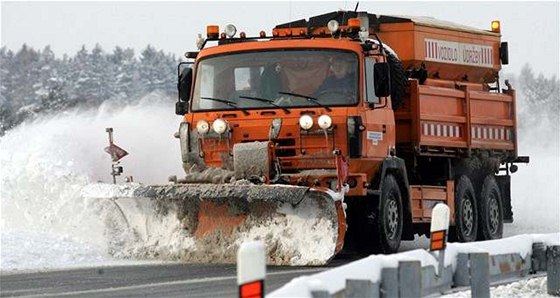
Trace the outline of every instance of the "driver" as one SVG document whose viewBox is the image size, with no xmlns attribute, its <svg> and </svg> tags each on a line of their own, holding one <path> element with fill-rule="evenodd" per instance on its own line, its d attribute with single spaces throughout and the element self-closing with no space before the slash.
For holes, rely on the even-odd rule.
<svg viewBox="0 0 560 298">
<path fill-rule="evenodd" d="M 344 93 L 355 93 L 356 83 L 355 72 L 352 71 L 354 66 L 355 59 L 353 59 L 347 55 L 342 55 L 338 56 L 335 56 L 330 59 L 330 67 L 331 73 L 323 82 L 314 94 L 313 97 L 319 97 L 330 91 L 337 94 Z"/>
</svg>

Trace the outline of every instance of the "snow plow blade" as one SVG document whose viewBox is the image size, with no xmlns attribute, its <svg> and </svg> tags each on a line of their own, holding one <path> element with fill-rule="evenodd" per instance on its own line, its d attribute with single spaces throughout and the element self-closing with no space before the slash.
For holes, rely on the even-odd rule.
<svg viewBox="0 0 560 298">
<path fill-rule="evenodd" d="M 266 244 L 269 265 L 324 265 L 342 249 L 346 229 L 344 211 L 338 194 L 330 190 L 295 186 L 239 184 L 195 184 L 145 185 L 134 184 L 120 185 L 97 184 L 86 189 L 84 196 L 92 198 L 104 198 L 116 204 L 110 204 L 119 211 L 114 213 L 109 225 L 113 226 L 119 221 L 127 227 L 128 234 L 132 234 L 136 244 L 113 248 L 112 252 L 117 255 L 121 254 L 120 250 L 128 251 L 123 256 L 142 257 L 153 257 L 190 262 L 203 262 L 234 263 L 238 246 L 245 241 L 254 240 L 263 240 Z M 118 244 L 129 238 L 118 233 L 118 237 L 109 242 Z"/>
</svg>

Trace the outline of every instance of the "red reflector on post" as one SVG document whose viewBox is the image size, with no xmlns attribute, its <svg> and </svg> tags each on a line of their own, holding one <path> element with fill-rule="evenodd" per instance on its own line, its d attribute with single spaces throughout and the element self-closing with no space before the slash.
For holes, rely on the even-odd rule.
<svg viewBox="0 0 560 298">
<path fill-rule="evenodd" d="M 435 231 L 431 233 L 430 240 L 430 250 L 432 251 L 445 249 L 446 243 L 446 230 L 442 230 L 440 231 Z"/>
<path fill-rule="evenodd" d="M 239 289 L 239 297 L 242 298 L 260 298 L 264 297 L 263 281 L 261 280 L 241 285 Z"/>
</svg>

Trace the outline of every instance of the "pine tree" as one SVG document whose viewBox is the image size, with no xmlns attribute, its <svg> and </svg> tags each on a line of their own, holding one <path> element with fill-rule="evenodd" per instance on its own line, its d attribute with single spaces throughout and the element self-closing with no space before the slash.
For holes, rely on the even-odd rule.
<svg viewBox="0 0 560 298">
<path fill-rule="evenodd" d="M 524 96 L 526 107 L 524 113 L 527 113 L 525 119 L 532 122 L 537 121 L 535 122 L 541 121 L 543 117 L 548 119 L 557 127 L 559 126 L 560 112 L 560 95 L 559 90 L 560 82 L 554 75 L 548 80 L 543 74 L 539 74 L 536 78 L 530 66 L 527 63 L 522 69 L 519 79 L 520 88 Z"/>
<path fill-rule="evenodd" d="M 54 54 L 51 49 L 50 46 L 46 46 L 43 51 L 39 53 L 39 59 L 35 65 L 38 75 L 35 79 L 36 80 L 35 87 L 35 92 L 36 98 L 43 98 L 49 91 L 49 82 L 53 80 L 59 80 L 58 76 L 57 63 Z"/>
<path fill-rule="evenodd" d="M 139 70 L 141 87 L 145 94 L 156 90 L 160 90 L 169 93 L 175 91 L 176 81 L 176 64 L 174 56 L 170 55 L 166 55 L 163 51 L 157 51 L 149 44 L 147 48 L 142 51 L 140 61 Z"/>
<path fill-rule="evenodd" d="M 93 96 L 96 100 L 98 104 L 111 98 L 115 93 L 114 90 L 115 90 L 114 69 L 113 65 L 108 62 L 107 58 L 100 45 L 97 43 L 92 51 L 90 60 L 91 64 L 91 85 Z"/>
<path fill-rule="evenodd" d="M 81 49 L 78 51 L 74 57 L 69 59 L 68 64 L 68 69 L 66 73 L 66 78 L 68 82 L 70 82 L 71 87 L 69 97 L 78 102 L 86 103 L 90 99 L 87 90 L 87 84 L 89 80 L 89 73 L 88 69 L 90 68 L 88 53 L 84 44 Z"/>
<path fill-rule="evenodd" d="M 0 136 L 3 136 L 6 130 L 10 128 L 13 125 L 12 120 L 12 115 L 13 113 L 11 105 L 11 101 L 7 94 L 11 89 L 13 85 L 9 70 L 13 61 L 13 54 L 10 50 L 9 52 L 5 46 L 0 49 Z"/>
<path fill-rule="evenodd" d="M 138 73 L 136 69 L 137 62 L 134 56 L 134 50 L 130 48 L 124 49 L 116 47 L 112 55 L 109 56 L 109 61 L 113 64 L 114 70 L 114 77 L 116 85 L 115 88 L 115 92 L 119 99 L 129 101 L 131 97 L 135 96 L 137 94 L 138 82 Z"/>
</svg>

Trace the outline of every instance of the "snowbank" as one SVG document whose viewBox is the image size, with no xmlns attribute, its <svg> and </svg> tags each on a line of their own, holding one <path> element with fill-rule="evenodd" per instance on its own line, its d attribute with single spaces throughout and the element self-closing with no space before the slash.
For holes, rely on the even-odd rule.
<svg viewBox="0 0 560 298">
<path fill-rule="evenodd" d="M 110 256 L 99 251 L 99 249 L 88 244 L 78 242 L 66 235 L 51 234 L 34 231 L 16 230 L 2 231 L 1 239 L 2 243 L 2 249 L 0 255 L 0 268 L 5 271 L 40 269 L 65 268 L 65 267 L 106 263 L 113 260 Z"/>
<path fill-rule="evenodd" d="M 547 277 L 539 277 L 530 279 L 522 280 L 504 285 L 490 288 L 490 296 L 496 298 L 515 298 L 538 297 L 554 297 L 547 294 Z M 443 298 L 471 298 L 471 291 L 469 290 L 441 296 Z"/>
<path fill-rule="evenodd" d="M 154 261 L 141 261 L 117 260 L 97 247 L 86 242 L 82 242 L 67 235 L 55 234 L 34 231 L 16 230 L 10 230 L 8 231 L 2 231 L 1 237 L 2 247 L 0 254 L 0 267 L 3 273 L 19 271 L 36 271 L 101 266 L 131 265 L 148 264 L 154 263 Z"/>
<path fill-rule="evenodd" d="M 560 245 L 560 233 L 552 233 L 548 234 L 525 234 L 502 239 L 478 242 L 466 243 L 449 243 L 446 250 L 445 266 L 452 265 L 454 271 L 456 267 L 456 258 L 459 253 L 482 252 L 487 252 L 491 255 L 495 255 L 517 253 L 524 259 L 532 253 L 532 244 L 534 243 L 541 242 L 547 245 Z"/>
</svg>

